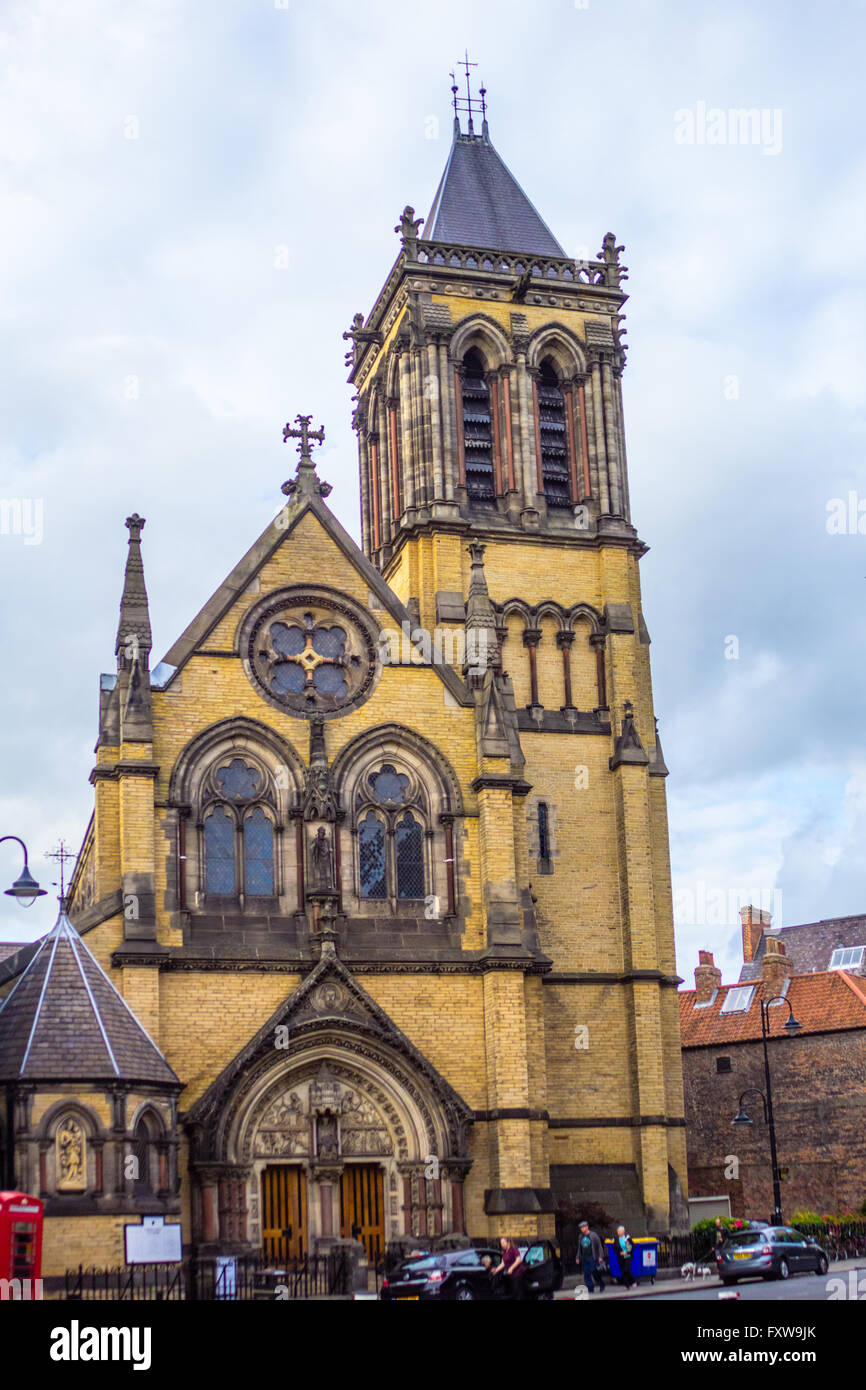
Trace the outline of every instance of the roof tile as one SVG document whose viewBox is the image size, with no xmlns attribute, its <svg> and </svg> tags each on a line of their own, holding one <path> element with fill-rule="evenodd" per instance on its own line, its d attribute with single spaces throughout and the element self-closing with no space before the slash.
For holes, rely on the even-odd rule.
<svg viewBox="0 0 866 1390">
<path fill-rule="evenodd" d="M 38 945 L 35 955 L 11 992 L 0 1004 L 0 1080 L 25 1078 L 36 1081 L 104 1079 L 178 1084 L 177 1077 L 61 909 L 56 926 Z"/>
<path fill-rule="evenodd" d="M 791 977 L 785 997 L 790 1001 L 795 1017 L 802 1026 L 802 1035 L 837 1031 L 841 1029 L 866 1027 L 866 994 L 855 980 L 842 971 L 834 970 Z M 720 1011 L 729 992 L 739 985 L 721 986 L 711 1004 L 696 1008 L 696 990 L 680 990 L 679 999 L 682 1045 L 686 1048 L 756 1040 L 761 1039 L 760 987 L 755 990 L 748 1011 L 724 1014 Z M 787 1020 L 788 1012 L 780 1005 L 780 1026 Z"/>
</svg>

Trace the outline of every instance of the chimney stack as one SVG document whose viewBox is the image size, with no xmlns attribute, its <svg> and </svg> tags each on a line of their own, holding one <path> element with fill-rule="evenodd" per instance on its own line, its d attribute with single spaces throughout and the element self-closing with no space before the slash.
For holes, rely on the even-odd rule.
<svg viewBox="0 0 866 1390">
<path fill-rule="evenodd" d="M 740 913 L 742 926 L 743 962 L 750 962 L 755 959 L 763 934 L 771 929 L 772 915 L 768 910 L 760 909 L 750 905 L 741 908 Z"/>
<path fill-rule="evenodd" d="M 782 993 L 786 981 L 793 973 L 791 959 L 787 956 L 786 945 L 776 937 L 767 936 L 762 963 L 763 994 L 766 1000 Z"/>
<path fill-rule="evenodd" d="M 699 963 L 695 971 L 696 1003 L 708 1003 L 716 990 L 721 986 L 722 978 L 722 971 L 714 965 L 714 958 L 711 952 L 700 950 L 699 955 Z"/>
</svg>

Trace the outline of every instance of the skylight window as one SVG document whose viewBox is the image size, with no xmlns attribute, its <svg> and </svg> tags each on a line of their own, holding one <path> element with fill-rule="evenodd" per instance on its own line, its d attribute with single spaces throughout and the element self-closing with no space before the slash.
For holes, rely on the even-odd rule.
<svg viewBox="0 0 866 1390">
<path fill-rule="evenodd" d="M 866 946 L 860 946 L 834 949 L 830 958 L 829 969 L 854 969 L 862 967 Z"/>
<path fill-rule="evenodd" d="M 730 988 L 719 1012 L 723 1013 L 747 1012 L 751 1004 L 755 987 L 751 986 Z"/>
</svg>

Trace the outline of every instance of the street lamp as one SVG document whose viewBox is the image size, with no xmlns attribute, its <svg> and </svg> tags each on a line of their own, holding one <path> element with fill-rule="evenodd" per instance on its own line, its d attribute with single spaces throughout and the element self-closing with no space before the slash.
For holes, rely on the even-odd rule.
<svg viewBox="0 0 866 1390">
<path fill-rule="evenodd" d="M 741 1094 L 738 1104 L 738 1112 L 731 1123 L 740 1127 L 753 1123 L 744 1108 L 744 1097 L 750 1093 L 761 1095 L 765 1121 L 768 1125 L 771 1155 L 774 1206 L 773 1225 L 783 1225 L 781 1206 L 781 1180 L 778 1160 L 767 1041 L 770 1035 L 770 1022 L 769 1007 L 780 1002 L 786 1004 L 790 1012 L 782 1030 L 789 1036 L 795 1036 L 800 1032 L 802 1026 L 796 1018 L 790 1001 L 782 994 L 760 1002 L 762 1040 L 766 1093 L 756 1088 L 749 1088 Z"/>
<path fill-rule="evenodd" d="M 21 875 L 13 884 L 11 888 L 4 890 L 6 895 L 16 898 L 22 907 L 30 907 L 37 897 L 46 895 L 46 890 L 41 889 L 29 871 L 27 847 L 19 837 L 12 835 L 0 836 L 0 843 L 9 840 L 15 840 L 21 847 L 24 854 L 24 865 Z"/>
</svg>

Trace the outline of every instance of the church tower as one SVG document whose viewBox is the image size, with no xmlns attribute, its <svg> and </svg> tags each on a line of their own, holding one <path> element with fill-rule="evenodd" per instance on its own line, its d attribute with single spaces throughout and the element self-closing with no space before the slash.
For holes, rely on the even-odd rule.
<svg viewBox="0 0 866 1390">
<path fill-rule="evenodd" d="M 681 1218 L 685 1160 L 664 762 L 652 702 L 648 632 L 641 606 L 639 560 L 646 550 L 631 519 L 621 384 L 625 361 L 623 248 L 609 232 L 595 261 L 571 259 L 514 178 L 491 141 L 482 88 L 480 109 L 468 96 L 455 104 L 452 145 L 427 219 L 406 206 L 399 222 L 400 252 L 368 316 L 355 315 L 348 364 L 357 402 L 364 549 L 415 618 L 417 639 L 442 649 L 467 644 L 478 593 L 483 589 L 494 644 L 484 682 L 471 672 L 478 709 L 479 773 L 476 782 L 487 913 L 500 937 L 519 919 L 522 892 L 531 898 L 541 949 L 552 962 L 543 988 L 550 1183 L 562 1210 L 586 1198 L 637 1216 L 628 1187 L 634 1163 L 646 1212 L 666 1224 Z"/>
</svg>

